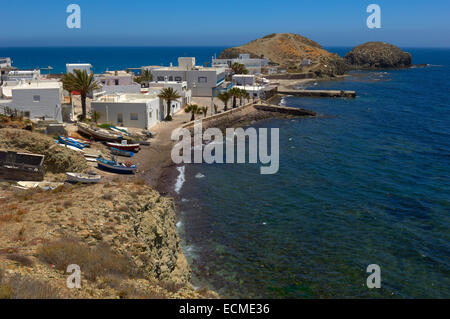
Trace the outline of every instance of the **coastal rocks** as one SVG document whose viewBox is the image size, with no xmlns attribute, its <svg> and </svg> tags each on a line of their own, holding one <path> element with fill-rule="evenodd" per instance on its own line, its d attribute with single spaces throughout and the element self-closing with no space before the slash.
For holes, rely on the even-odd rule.
<svg viewBox="0 0 450 319">
<path fill-rule="evenodd" d="M 130 297 L 161 298 L 210 298 L 219 297 L 212 291 L 196 291 L 190 283 L 191 269 L 182 252 L 179 238 L 176 229 L 176 214 L 173 200 L 162 196 L 151 188 L 137 183 L 110 182 L 91 185 L 66 185 L 55 191 L 30 190 L 25 193 L 12 194 L 8 201 L 0 201 L 0 213 L 4 219 L 0 226 L 0 239 L 5 249 L 0 249 L 0 269 L 6 269 L 15 262 L 2 257 L 12 253 L 31 259 L 33 263 L 28 268 L 33 278 L 47 284 L 65 287 L 66 273 L 43 262 L 38 253 L 46 243 L 62 242 L 67 243 L 77 242 L 79 246 L 94 250 L 100 247 L 108 247 L 118 259 L 125 259 L 131 268 L 129 273 L 120 276 L 100 275 L 96 281 L 83 279 L 82 290 L 61 290 L 61 297 L 66 298 L 78 297 L 73 294 L 80 293 L 82 298 L 126 298 Z M 8 215 L 1 213 L 8 208 Z M 14 273 L 24 268 L 20 266 Z"/>
<path fill-rule="evenodd" d="M 225 49 L 218 58 L 234 58 L 238 57 L 240 53 L 246 53 L 255 58 L 264 56 L 273 64 L 293 72 L 311 73 L 316 77 L 333 77 L 337 75 L 343 75 L 348 68 L 343 58 L 324 49 L 317 43 L 298 34 L 286 33 L 275 33 L 250 42 L 242 46 Z"/>
<path fill-rule="evenodd" d="M 410 53 L 405 52 L 394 45 L 382 42 L 368 42 L 354 48 L 351 52 L 347 53 L 345 57 L 346 62 L 353 67 L 359 69 L 393 68 L 403 68 L 411 66 L 412 57 Z"/>
</svg>

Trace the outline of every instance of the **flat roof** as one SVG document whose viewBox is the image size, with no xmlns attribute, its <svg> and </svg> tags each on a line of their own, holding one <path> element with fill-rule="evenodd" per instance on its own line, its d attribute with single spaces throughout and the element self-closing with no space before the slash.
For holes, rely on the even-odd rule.
<svg viewBox="0 0 450 319">
<path fill-rule="evenodd" d="M 22 82 L 13 87 L 12 90 L 23 89 L 57 89 L 62 88 L 62 83 L 58 81 L 51 81 L 45 80 L 43 81 L 35 81 L 27 82 L 29 81 Z"/>
<path fill-rule="evenodd" d="M 158 92 L 150 92 L 145 94 L 135 93 L 126 93 L 112 94 L 104 95 L 95 100 L 91 101 L 93 102 L 114 103 L 128 103 L 145 102 L 151 100 L 158 98 L 157 97 Z"/>
</svg>

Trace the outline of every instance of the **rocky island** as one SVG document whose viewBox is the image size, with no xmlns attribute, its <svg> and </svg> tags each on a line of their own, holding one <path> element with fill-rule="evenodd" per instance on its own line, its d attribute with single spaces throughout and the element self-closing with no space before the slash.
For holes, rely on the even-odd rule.
<svg viewBox="0 0 450 319">
<path fill-rule="evenodd" d="M 347 53 L 345 57 L 346 62 L 353 68 L 360 69 L 390 68 L 401 68 L 410 67 L 412 59 L 411 54 L 404 51 L 394 45 L 383 42 L 368 42 L 354 48 L 351 52 Z"/>
</svg>

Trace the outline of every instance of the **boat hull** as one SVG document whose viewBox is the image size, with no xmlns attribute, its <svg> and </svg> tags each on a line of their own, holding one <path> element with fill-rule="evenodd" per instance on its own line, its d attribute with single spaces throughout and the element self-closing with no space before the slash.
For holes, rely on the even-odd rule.
<svg viewBox="0 0 450 319">
<path fill-rule="evenodd" d="M 97 159 L 97 163 L 99 168 L 108 170 L 113 172 L 125 174 L 131 174 L 135 173 L 136 169 L 137 169 L 136 165 L 133 165 L 129 167 L 125 166 L 117 165 L 119 164 L 114 164 L 103 161 Z"/>
<path fill-rule="evenodd" d="M 113 147 L 110 148 L 112 154 L 115 155 L 129 157 L 133 157 L 134 155 L 134 153 L 130 151 L 121 150 Z"/>
<path fill-rule="evenodd" d="M 140 145 L 138 144 L 125 144 L 111 143 L 107 143 L 107 146 L 121 150 L 126 151 L 131 151 L 135 152 L 139 150 Z"/>
<path fill-rule="evenodd" d="M 97 183 L 101 180 L 101 176 L 99 175 L 88 176 L 87 174 L 67 173 L 66 174 L 69 182 L 91 183 Z"/>
<path fill-rule="evenodd" d="M 88 127 L 78 124 L 77 126 L 79 132 L 85 135 L 92 136 L 94 139 L 102 141 L 111 142 L 116 142 L 120 140 L 122 136 L 115 135 L 111 135 L 103 134 L 100 132 L 95 131 Z"/>
</svg>

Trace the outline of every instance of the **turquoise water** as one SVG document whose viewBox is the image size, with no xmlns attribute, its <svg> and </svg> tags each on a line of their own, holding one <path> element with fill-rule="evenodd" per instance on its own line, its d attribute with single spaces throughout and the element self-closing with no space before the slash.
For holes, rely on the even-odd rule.
<svg viewBox="0 0 450 319">
<path fill-rule="evenodd" d="M 254 127 L 280 128 L 280 169 L 277 175 L 265 176 L 259 174 L 259 164 L 185 165 L 186 182 L 180 192 L 181 223 L 179 228 L 194 271 L 196 284 L 212 286 L 222 295 L 232 297 L 307 298 L 341 297 L 450 298 L 450 292 L 450 182 L 450 110 L 449 106 L 450 50 L 411 49 L 415 63 L 431 63 L 431 67 L 402 70 L 353 72 L 346 80 L 317 83 L 313 88 L 357 90 L 357 99 L 321 99 L 288 97 L 283 101 L 285 105 L 315 110 L 321 117 L 287 120 L 276 119 L 259 123 Z M 381 268 L 382 288 L 371 290 L 366 287 L 368 264 L 378 264 Z"/>
</svg>

